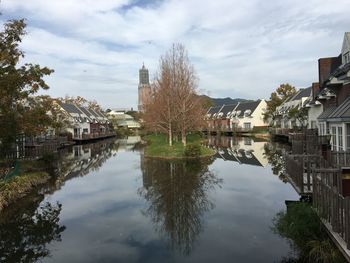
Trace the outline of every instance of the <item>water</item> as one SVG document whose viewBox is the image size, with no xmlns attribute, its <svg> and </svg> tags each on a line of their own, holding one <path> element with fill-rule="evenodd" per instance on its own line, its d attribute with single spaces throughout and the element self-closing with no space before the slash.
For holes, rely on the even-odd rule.
<svg viewBox="0 0 350 263">
<path fill-rule="evenodd" d="M 127 140 L 107 141 L 91 145 L 77 146 L 66 152 L 60 162 L 58 178 L 42 189 L 40 193 L 27 198 L 3 213 L 0 217 L 0 256 L 1 262 L 167 262 L 280 262 L 293 252 L 288 242 L 271 231 L 272 220 L 278 212 L 285 209 L 285 200 L 297 200 L 298 196 L 290 185 L 284 182 L 278 146 L 263 141 L 259 142 L 249 139 L 209 138 L 208 146 L 217 149 L 217 153 L 213 158 L 203 161 L 166 161 L 143 158 L 142 148 L 138 146 L 139 137 L 131 137 Z"/>
</svg>

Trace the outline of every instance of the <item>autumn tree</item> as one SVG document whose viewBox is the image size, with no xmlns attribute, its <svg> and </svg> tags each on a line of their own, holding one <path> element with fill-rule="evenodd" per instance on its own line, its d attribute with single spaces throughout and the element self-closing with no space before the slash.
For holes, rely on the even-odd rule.
<svg viewBox="0 0 350 263">
<path fill-rule="evenodd" d="M 25 30 L 26 25 L 23 19 L 21 20 L 13 20 L 5 23 L 3 31 L 0 34 L 0 126 L 0 140 L 3 144 L 12 142 L 18 133 L 36 133 L 41 131 L 47 121 L 46 116 L 44 99 L 35 101 L 32 97 L 41 89 L 45 90 L 49 88 L 43 77 L 49 75 L 54 71 L 46 67 L 41 67 L 36 64 L 26 63 L 21 66 L 21 60 L 24 56 L 24 52 L 18 47 L 26 33 Z"/>
<path fill-rule="evenodd" d="M 276 116 L 276 108 L 282 104 L 287 98 L 295 94 L 297 92 L 296 91 L 295 87 L 290 85 L 291 84 L 285 83 L 287 84 L 281 84 L 275 91 L 271 93 L 270 99 L 267 103 L 267 107 L 266 111 L 264 115 L 264 120 L 266 121 L 270 120 L 274 120 Z"/>
<path fill-rule="evenodd" d="M 291 120 L 293 120 L 298 121 L 302 129 L 305 126 L 306 122 L 308 119 L 308 112 L 307 108 L 303 107 L 300 108 L 297 106 L 289 110 L 288 114 L 288 118 Z"/>
<path fill-rule="evenodd" d="M 75 104 L 78 106 L 83 106 L 93 110 L 103 111 L 101 107 L 96 100 L 89 101 L 83 97 L 79 96 L 73 97 L 75 96 L 66 96 L 63 98 L 59 98 L 60 101 L 66 103 L 70 103 Z"/>
<path fill-rule="evenodd" d="M 189 132 L 200 129 L 203 124 L 203 117 L 205 113 L 202 100 L 197 93 L 197 87 L 198 79 L 192 64 L 190 63 L 187 52 L 184 46 L 180 44 L 174 44 L 171 48 L 165 55 L 161 57 L 160 62 L 159 71 L 152 86 L 152 97 L 149 103 L 145 107 L 144 121 L 147 127 L 154 131 L 159 131 L 167 134 L 170 147 L 172 144 L 174 134 L 181 134 L 182 143 L 186 146 L 186 136 Z"/>
</svg>

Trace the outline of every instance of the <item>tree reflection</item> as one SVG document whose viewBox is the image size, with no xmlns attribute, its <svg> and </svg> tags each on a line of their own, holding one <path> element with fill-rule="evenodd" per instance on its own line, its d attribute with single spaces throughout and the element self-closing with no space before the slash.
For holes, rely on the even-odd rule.
<svg viewBox="0 0 350 263">
<path fill-rule="evenodd" d="M 208 170 L 208 166 L 212 161 L 203 161 L 198 160 L 184 161 L 156 160 L 154 159 L 142 158 L 141 162 L 144 187 L 138 192 L 148 201 L 150 205 L 144 213 L 151 218 L 158 232 L 169 240 L 172 247 L 176 249 L 181 253 L 189 256 L 198 235 L 202 229 L 202 219 L 205 213 L 214 208 L 214 204 L 208 197 L 209 192 L 213 190 L 222 183 L 222 179 L 218 179 L 213 173 Z"/>
<path fill-rule="evenodd" d="M 268 143 L 264 145 L 264 153 L 267 158 L 269 163 L 270 163 L 273 174 L 278 176 L 280 180 L 286 183 L 288 182 L 287 178 L 285 174 L 285 160 L 284 155 L 286 151 L 286 146 L 282 147 L 282 146 L 276 143 Z"/>
<path fill-rule="evenodd" d="M 20 213 L 17 211 L 8 211 L 2 215 L 0 223 L 0 262 L 35 262 L 50 255 L 50 251 L 46 246 L 53 241 L 61 241 L 61 233 L 65 230 L 65 226 L 61 226 L 59 223 L 60 219 L 59 216 L 63 205 L 57 203 L 54 205 L 46 203 L 36 210 L 37 203 L 34 205 L 26 206 L 25 210 Z M 21 216 L 16 217 L 19 213 Z"/>
</svg>

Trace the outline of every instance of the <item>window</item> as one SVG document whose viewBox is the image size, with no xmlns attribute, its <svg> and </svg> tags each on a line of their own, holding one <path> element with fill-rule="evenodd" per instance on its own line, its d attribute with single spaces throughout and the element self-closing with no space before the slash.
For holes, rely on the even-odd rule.
<svg viewBox="0 0 350 263">
<path fill-rule="evenodd" d="M 342 151 L 343 149 L 343 136 L 342 127 L 338 127 L 338 135 L 337 133 L 338 139 L 338 151 Z"/>
<path fill-rule="evenodd" d="M 244 127 L 243 125 L 244 129 L 251 129 L 251 123 L 244 123 Z"/>
<path fill-rule="evenodd" d="M 324 123 L 320 123 L 319 128 L 319 134 L 321 135 L 325 135 L 324 132 Z"/>
<path fill-rule="evenodd" d="M 336 127 L 332 127 L 331 129 L 332 133 L 331 134 L 331 138 L 332 150 L 336 150 Z"/>
<path fill-rule="evenodd" d="M 86 128 L 84 128 L 83 131 L 83 133 L 88 133 L 88 129 Z"/>
<path fill-rule="evenodd" d="M 349 151 L 350 151 L 350 123 L 347 123 L 346 126 L 346 150 Z"/>
</svg>

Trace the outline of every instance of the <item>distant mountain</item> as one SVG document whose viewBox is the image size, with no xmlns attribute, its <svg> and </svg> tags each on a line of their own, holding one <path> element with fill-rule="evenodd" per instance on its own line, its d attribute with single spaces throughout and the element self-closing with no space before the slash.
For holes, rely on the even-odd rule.
<svg viewBox="0 0 350 263">
<path fill-rule="evenodd" d="M 239 102 L 244 102 L 249 101 L 249 100 L 238 98 L 233 99 L 229 97 L 223 98 L 212 98 L 208 96 L 204 95 L 200 95 L 206 100 L 207 100 L 211 102 L 213 106 L 220 106 L 224 105 L 235 104 Z"/>
</svg>

